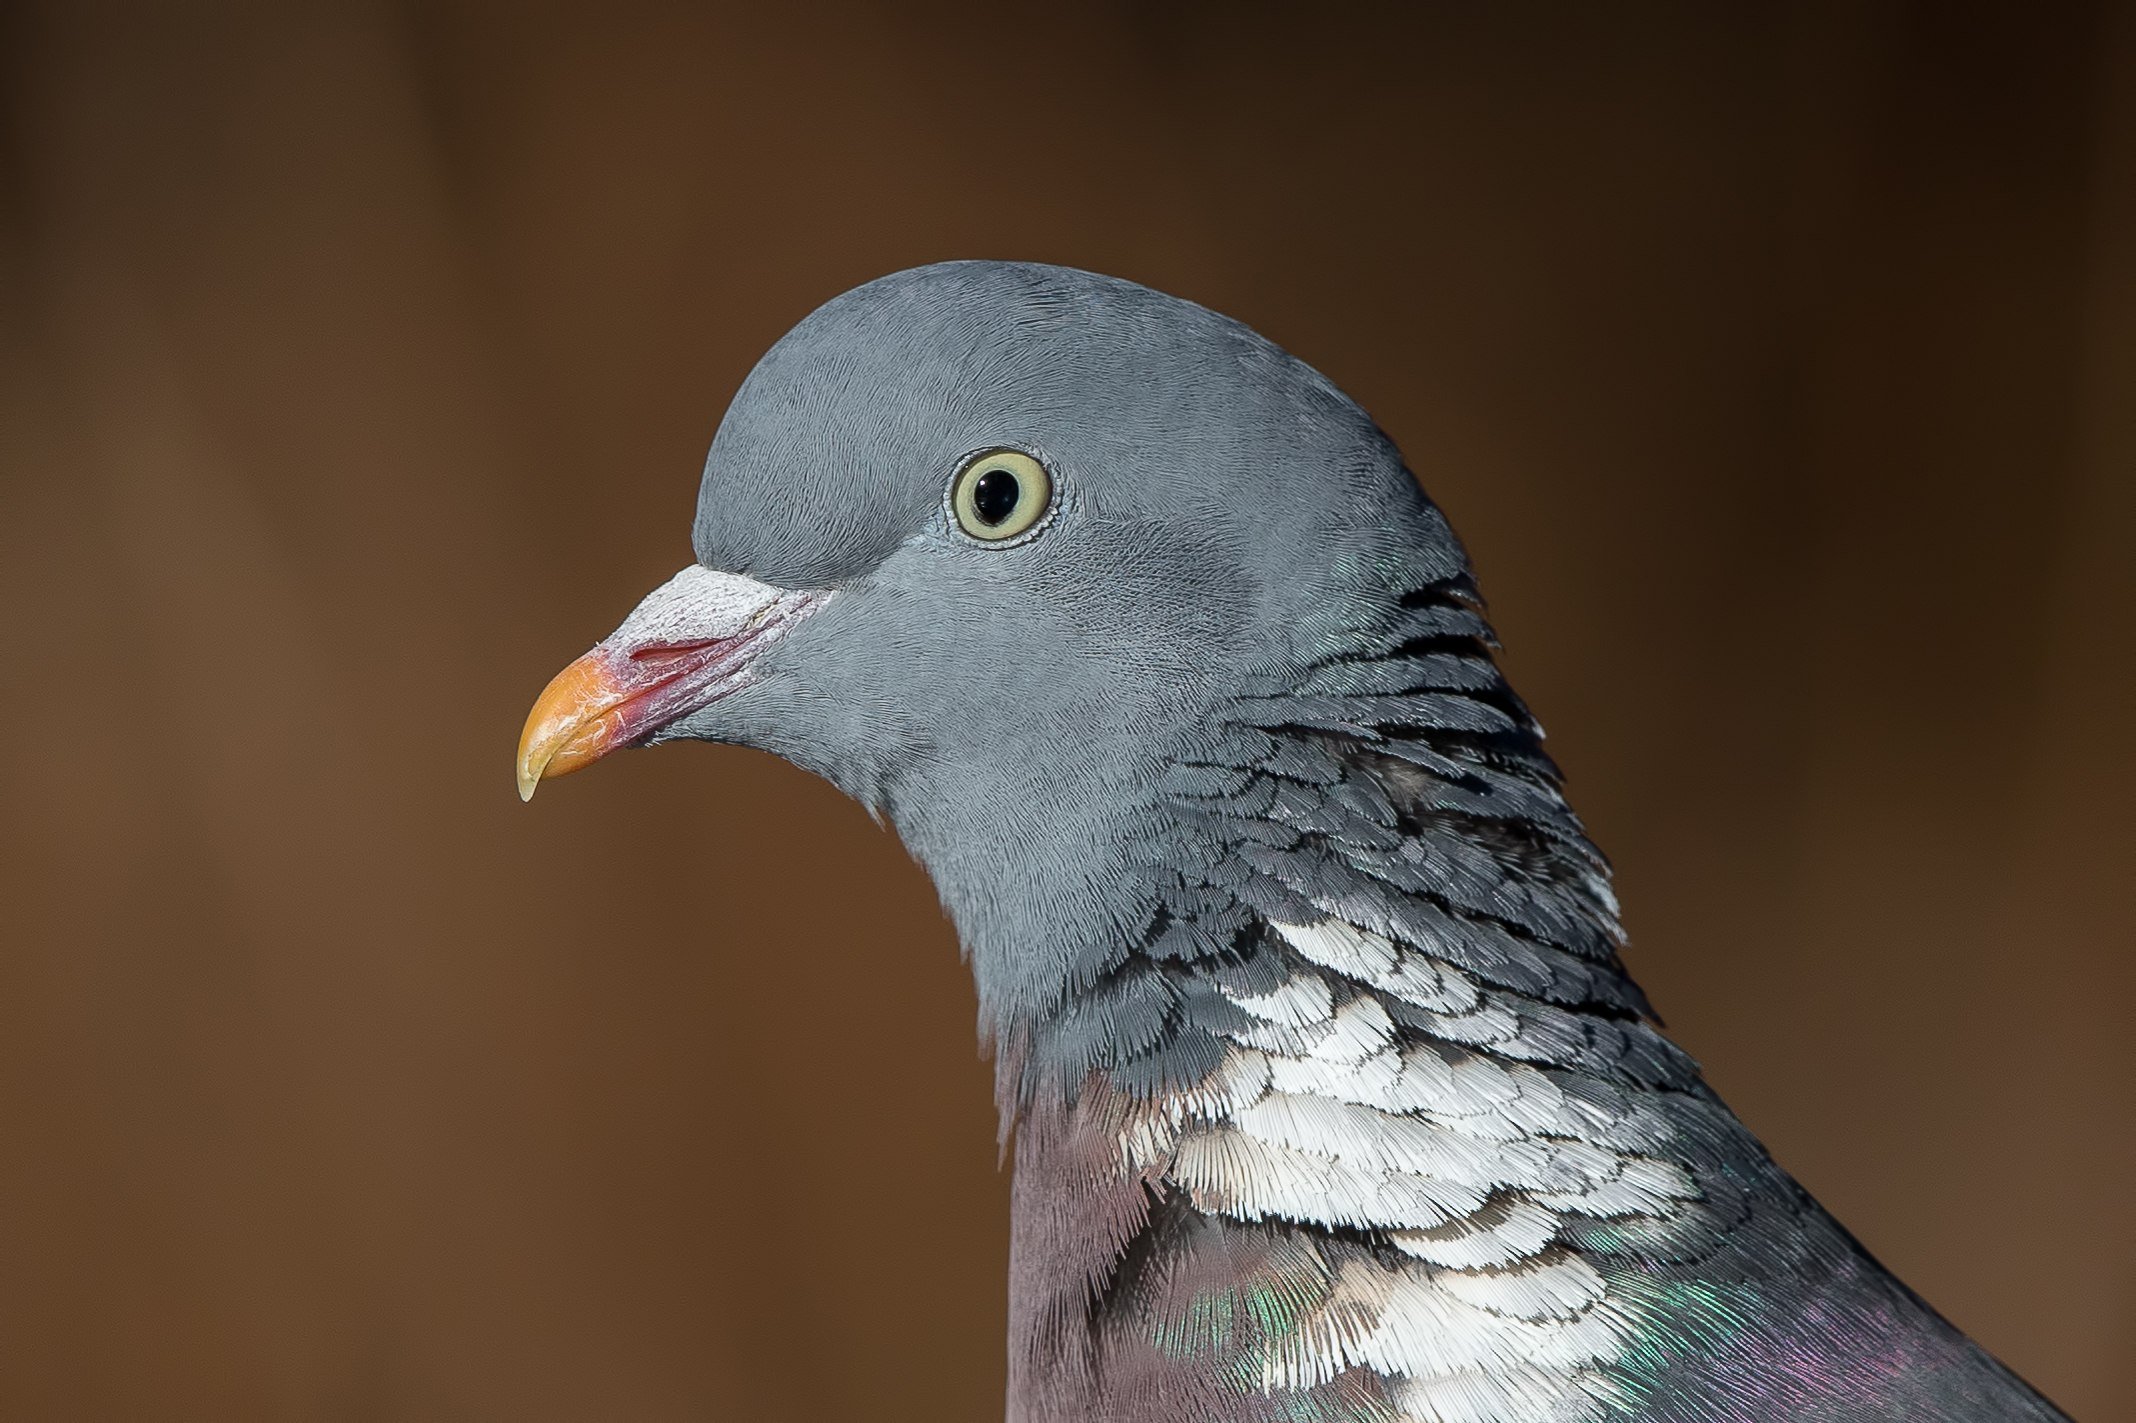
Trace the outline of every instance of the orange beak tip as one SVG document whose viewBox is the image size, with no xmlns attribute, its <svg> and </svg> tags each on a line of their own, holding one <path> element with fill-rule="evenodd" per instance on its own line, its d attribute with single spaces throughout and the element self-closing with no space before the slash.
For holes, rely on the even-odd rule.
<svg viewBox="0 0 2136 1423">
<path fill-rule="evenodd" d="M 543 691 L 530 712 L 520 738 L 515 769 L 520 801 L 530 801 L 542 780 L 569 773 L 599 758 L 617 744 L 611 711 L 622 697 L 603 660 L 596 651 L 578 659 L 557 675 Z"/>
</svg>

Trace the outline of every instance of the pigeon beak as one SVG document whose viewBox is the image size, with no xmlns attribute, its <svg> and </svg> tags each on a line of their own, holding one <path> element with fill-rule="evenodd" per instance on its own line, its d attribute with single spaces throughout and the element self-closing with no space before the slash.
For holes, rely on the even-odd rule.
<svg viewBox="0 0 2136 1423">
<path fill-rule="evenodd" d="M 835 595 L 824 591 L 781 589 L 739 576 L 690 566 L 646 598 L 608 638 L 560 672 L 541 693 L 527 719 L 518 747 L 517 778 L 521 800 L 529 800 L 542 779 L 570 773 L 620 748 L 641 744 L 675 721 L 757 680 L 756 657 Z"/>
</svg>

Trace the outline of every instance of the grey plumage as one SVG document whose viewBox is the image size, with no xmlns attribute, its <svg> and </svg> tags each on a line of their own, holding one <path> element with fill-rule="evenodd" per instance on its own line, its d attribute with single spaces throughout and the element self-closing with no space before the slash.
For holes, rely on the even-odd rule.
<svg viewBox="0 0 2136 1423">
<path fill-rule="evenodd" d="M 772 348 L 738 392 L 708 456 L 693 539 L 698 563 L 589 658 L 625 681 L 678 656 L 709 670 L 662 676 L 660 715 L 616 712 L 608 740 L 719 739 L 767 748 L 825 776 L 889 821 L 933 877 L 972 963 L 1017 1151 L 1010 1416 L 1025 1420 L 1663 1420 L 2052 1419 L 2054 1410 L 1888 1276 L 1777 1167 L 1658 1029 L 1625 969 L 1607 866 L 1566 804 L 1533 718 L 1497 672 L 1492 634 L 1457 540 L 1383 433 L 1322 376 L 1234 321 L 1126 282 L 1033 264 L 952 263 L 894 275 L 836 298 Z M 1052 476 L 1046 523 L 998 546 L 960 532 L 945 490 L 975 454 L 1024 451 Z M 583 717 L 530 726 L 531 785 L 560 746 L 573 765 L 606 749 Z"/>
</svg>

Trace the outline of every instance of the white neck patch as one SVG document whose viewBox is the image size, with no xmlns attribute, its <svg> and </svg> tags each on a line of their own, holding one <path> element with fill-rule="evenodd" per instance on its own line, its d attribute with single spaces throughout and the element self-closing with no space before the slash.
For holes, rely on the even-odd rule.
<svg viewBox="0 0 2136 1423">
<path fill-rule="evenodd" d="M 1515 1004 L 1449 964 L 1334 917 L 1306 925 L 1272 925 L 1303 962 L 1273 991 L 1231 999 L 1252 1021 L 1228 1035 L 1224 1065 L 1198 1090 L 1156 1102 L 1132 1121 L 1118 1142 L 1122 1169 L 1181 1190 L 1197 1210 L 1234 1220 L 1369 1232 L 1395 1245 L 1401 1256 L 1350 1254 L 1333 1277 L 1328 1299 L 1259 1361 L 1261 1386 L 1271 1392 L 1311 1387 L 1359 1366 L 1384 1376 L 1403 1417 L 1435 1423 L 1520 1423 L 1601 1418 L 1609 1390 L 1601 1371 L 1623 1351 L 1633 1325 L 1602 1274 L 1561 1235 L 1568 1218 L 1669 1218 L 1700 1195 L 1685 1169 L 1659 1154 L 1673 1132 L 1632 1094 L 1568 1094 L 1546 1070 L 1491 1048 L 1521 1030 Z M 1431 1025 L 1428 1030 L 1398 1028 L 1388 1003 Z"/>
</svg>

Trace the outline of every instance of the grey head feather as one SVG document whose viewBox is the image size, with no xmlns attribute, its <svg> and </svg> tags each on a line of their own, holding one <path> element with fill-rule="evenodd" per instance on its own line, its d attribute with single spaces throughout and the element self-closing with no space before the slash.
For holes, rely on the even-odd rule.
<svg viewBox="0 0 2136 1423">
<path fill-rule="evenodd" d="M 973 960 L 984 1005 L 997 1032 L 1058 1001 L 1091 954 L 1096 924 L 1137 935 L 1165 887 L 1162 862 L 1179 826 L 1162 800 L 1167 769 L 1220 756 L 1233 731 L 1216 709 L 1244 687 L 1284 684 L 1345 640 L 1386 622 L 1390 597 L 1406 588 L 1466 584 L 1463 551 L 1382 432 L 1318 373 L 1233 320 L 1124 281 L 1048 266 L 961 261 L 895 274 L 835 298 L 777 343 L 745 381 L 715 439 L 705 468 L 693 541 L 700 563 L 786 587 L 842 589 L 845 595 L 766 659 L 770 677 L 666 733 L 753 742 L 819 772 L 889 818 L 933 876 Z M 942 517 L 945 485 L 966 456 L 1003 445 L 1039 455 L 1055 478 L 1057 505 L 1044 535 L 1009 550 L 977 546 Z"/>
<path fill-rule="evenodd" d="M 2059 1414 L 1882 1271 L 1767 1155 L 1660 1031 L 1625 969 L 1608 867 L 1566 804 L 1535 720 L 1498 674 L 1494 641 L 1461 547 L 1388 438 L 1323 376 L 1233 320 L 1125 281 L 1030 263 L 960 262 L 897 273 L 828 302 L 767 353 L 735 398 L 708 456 L 693 537 L 700 564 L 790 590 L 836 590 L 757 657 L 751 679 L 658 734 L 754 744 L 820 773 L 888 819 L 932 876 L 971 959 L 1017 1149 L 1011 1416 L 1025 1423 L 1312 1420 L 1710 1420 L 2052 1419 Z M 1038 533 L 992 546 L 958 533 L 945 501 L 952 477 L 976 452 L 1022 449 L 1050 470 L 1055 500 Z"/>
</svg>

